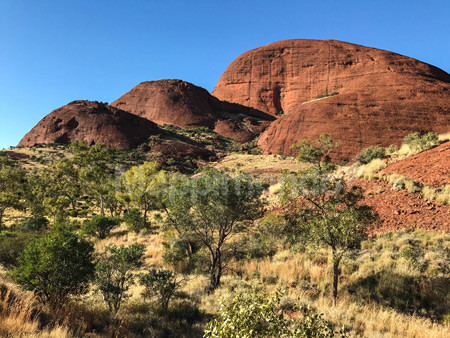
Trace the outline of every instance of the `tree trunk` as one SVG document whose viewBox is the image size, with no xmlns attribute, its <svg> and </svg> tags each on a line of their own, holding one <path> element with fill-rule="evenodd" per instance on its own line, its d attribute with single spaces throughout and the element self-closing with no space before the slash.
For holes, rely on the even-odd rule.
<svg viewBox="0 0 450 338">
<path fill-rule="evenodd" d="M 72 210 L 76 210 L 76 199 L 69 196 L 68 197 L 71 203 L 72 209 Z"/>
<path fill-rule="evenodd" d="M 211 258 L 210 277 L 210 284 L 208 288 L 208 292 L 213 292 L 220 285 L 220 281 L 222 273 L 222 268 L 221 253 L 219 249 L 216 249 L 215 255 L 211 254 Z"/>
<path fill-rule="evenodd" d="M 2 229 L 2 222 L 5 209 L 0 209 L 0 229 Z"/>
<path fill-rule="evenodd" d="M 333 256 L 333 305 L 336 306 L 337 300 L 338 287 L 339 277 L 340 271 L 339 270 L 340 260 L 342 259 Z"/>
<path fill-rule="evenodd" d="M 105 215 L 104 209 L 104 205 L 102 196 L 100 196 L 100 202 L 101 216 L 104 217 Z"/>
</svg>

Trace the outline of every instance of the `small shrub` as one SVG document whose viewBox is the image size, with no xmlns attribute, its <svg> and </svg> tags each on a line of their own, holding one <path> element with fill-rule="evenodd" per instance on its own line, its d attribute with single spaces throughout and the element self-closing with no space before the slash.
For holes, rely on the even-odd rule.
<svg viewBox="0 0 450 338">
<path fill-rule="evenodd" d="M 445 186 L 441 188 L 436 198 L 437 201 L 447 205 L 450 204 L 450 185 L 445 185 Z"/>
<path fill-rule="evenodd" d="M 104 255 L 98 262 L 95 268 L 95 280 L 96 290 L 100 292 L 109 309 L 113 314 L 117 313 L 123 301 L 130 297 L 127 292 L 134 283 L 134 275 L 131 271 L 141 266 L 143 262 L 144 250 L 144 246 L 140 244 L 134 244 L 127 247 L 123 246 L 117 247 L 113 245 L 108 246 Z"/>
<path fill-rule="evenodd" d="M 379 146 L 372 146 L 374 147 L 369 147 L 361 151 L 359 155 L 359 159 L 362 163 L 366 164 L 370 162 L 375 159 L 382 159 L 386 157 L 385 149 Z"/>
<path fill-rule="evenodd" d="M 398 152 L 399 149 L 397 145 L 392 144 L 390 145 L 389 146 L 385 148 L 385 154 L 389 156 L 393 155 L 394 153 Z"/>
<path fill-rule="evenodd" d="M 140 284 L 145 287 L 145 288 L 142 294 L 145 298 L 149 298 L 153 296 L 156 296 L 163 310 L 167 310 L 170 300 L 175 293 L 179 285 L 172 271 L 166 270 L 157 270 L 153 269 L 148 272 L 140 276 Z"/>
<path fill-rule="evenodd" d="M 279 238 L 283 231 L 285 223 L 285 220 L 282 214 L 278 213 L 266 213 L 262 219 L 258 221 L 258 232 L 274 239 Z"/>
<path fill-rule="evenodd" d="M 276 253 L 278 245 L 274 240 L 265 235 L 257 234 L 259 235 L 247 236 L 243 236 L 240 240 L 230 244 L 234 257 L 239 260 L 244 259 L 251 259 L 268 257 L 272 257 Z"/>
<path fill-rule="evenodd" d="M 203 267 L 207 264 L 209 257 L 206 256 L 199 243 L 191 239 L 176 238 L 172 238 L 168 241 L 163 242 L 163 262 L 174 267 L 175 271 L 187 274 L 194 272 L 201 272 Z"/>
<path fill-rule="evenodd" d="M 397 174 L 392 174 L 388 176 L 387 180 L 389 184 L 391 184 L 393 189 L 396 190 L 400 190 L 404 189 L 405 185 L 405 177 L 402 176 Z"/>
<path fill-rule="evenodd" d="M 404 182 L 406 190 L 410 193 L 412 193 L 421 192 L 423 185 L 408 178 L 404 180 Z"/>
<path fill-rule="evenodd" d="M 422 189 L 422 194 L 425 199 L 431 200 L 435 200 L 441 203 L 449 205 L 450 203 L 450 185 L 446 185 L 439 189 L 436 189 L 428 186 L 424 186 Z"/>
<path fill-rule="evenodd" d="M 79 237 L 66 225 L 55 225 L 53 232 L 49 235 L 35 240 L 28 245 L 18 258 L 18 266 L 13 272 L 13 276 L 16 282 L 24 287 L 25 289 L 33 291 L 43 302 L 51 301 L 55 305 L 59 302 L 64 301 L 69 294 L 81 294 L 88 290 L 88 283 L 93 275 L 94 269 L 93 259 L 92 255 L 94 250 L 93 244 Z"/>
<path fill-rule="evenodd" d="M 77 210 L 70 210 L 69 212 L 69 216 L 72 217 L 78 217 L 79 213 L 79 211 Z"/>
<path fill-rule="evenodd" d="M 101 239 L 103 239 L 110 235 L 111 230 L 116 227 L 120 224 L 119 220 L 115 218 L 111 218 L 98 215 L 94 215 L 89 221 L 84 224 L 81 230 L 82 233 L 95 236 Z"/>
<path fill-rule="evenodd" d="M 437 193 L 437 189 L 431 188 L 433 187 L 425 186 L 424 186 L 422 190 L 422 194 L 425 199 L 430 200 L 436 200 Z"/>
<path fill-rule="evenodd" d="M 138 209 L 133 208 L 128 212 L 124 214 L 123 219 L 126 224 L 128 229 L 133 232 L 138 233 L 142 230 L 148 228 L 148 223 L 146 222 Z"/>
<path fill-rule="evenodd" d="M 268 275 L 263 278 L 263 282 L 267 284 L 276 284 L 278 280 L 278 276 L 270 274 Z"/>
<path fill-rule="evenodd" d="M 237 294 L 229 304 L 225 304 L 221 299 L 221 307 L 217 316 L 212 321 L 207 324 L 204 337 L 303 337 L 334 337 L 336 333 L 330 324 L 323 320 L 321 315 L 313 313 L 309 308 L 305 309 L 304 314 L 299 320 L 295 321 L 287 319 L 280 313 L 280 296 L 277 292 L 273 297 L 266 294 L 259 294 L 254 290 L 243 294 Z"/>
<path fill-rule="evenodd" d="M 410 146 L 411 150 L 416 153 L 432 148 L 440 143 L 438 135 L 434 132 L 430 132 L 426 134 L 420 135 L 422 134 L 415 132 L 417 133 L 412 133 L 407 135 L 404 139 L 403 144 Z"/>
<path fill-rule="evenodd" d="M 20 255 L 28 244 L 41 236 L 41 234 L 37 232 L 7 231 L 0 231 L 0 263 L 7 268 L 12 268 L 17 266 L 17 260 Z"/>
<path fill-rule="evenodd" d="M 49 222 L 46 217 L 40 216 L 33 216 L 35 217 L 28 218 L 21 222 L 18 227 L 21 231 L 41 231 L 45 229 L 47 229 Z"/>
</svg>

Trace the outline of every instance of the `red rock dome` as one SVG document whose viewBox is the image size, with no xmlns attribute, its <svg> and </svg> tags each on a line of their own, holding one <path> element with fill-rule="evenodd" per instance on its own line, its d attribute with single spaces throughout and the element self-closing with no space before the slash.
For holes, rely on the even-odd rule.
<svg viewBox="0 0 450 338">
<path fill-rule="evenodd" d="M 264 130 L 274 118 L 269 115 L 252 108 L 221 101 L 214 97 L 205 89 L 181 80 L 160 80 L 143 82 L 115 101 L 111 105 L 148 119 L 158 124 L 171 124 L 181 127 L 207 127 L 226 137 L 236 138 L 240 141 L 245 142 L 252 140 L 255 136 Z"/>
<path fill-rule="evenodd" d="M 53 111 L 42 119 L 31 131 L 27 133 L 19 143 L 18 146 L 33 146 L 39 143 L 69 143 L 73 141 L 86 141 L 90 144 L 104 144 L 111 149 L 128 149 L 133 148 L 145 141 L 151 135 L 160 133 L 158 126 L 154 123 L 148 120 L 117 108 L 102 103 L 90 101 L 78 100 L 70 103 Z"/>
<path fill-rule="evenodd" d="M 446 132 L 450 130 L 450 74 L 433 66 L 411 58 L 383 50 L 332 40 L 286 40 L 266 45 L 242 54 L 226 69 L 212 93 L 219 99 L 248 106 L 279 117 L 261 136 L 258 143 L 265 153 L 291 154 L 290 146 L 303 138 L 314 138 L 325 132 L 342 141 L 341 158 L 351 158 L 363 148 L 377 144 L 385 146 L 399 143 L 407 133 L 418 131 Z"/>
</svg>

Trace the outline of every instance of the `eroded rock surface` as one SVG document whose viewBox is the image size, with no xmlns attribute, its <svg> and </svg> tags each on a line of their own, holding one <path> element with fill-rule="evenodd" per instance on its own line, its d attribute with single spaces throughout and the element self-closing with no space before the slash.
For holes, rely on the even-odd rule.
<svg viewBox="0 0 450 338">
<path fill-rule="evenodd" d="M 31 131 L 27 133 L 19 143 L 18 146 L 33 146 L 40 143 L 60 143 L 67 144 L 74 141 L 87 141 L 89 145 L 96 144 L 104 144 L 111 149 L 130 149 L 135 147 L 148 139 L 149 136 L 160 133 L 158 126 L 154 123 L 148 120 L 117 108 L 101 103 L 92 101 L 78 100 L 70 103 L 53 111 L 42 119 Z"/>
<path fill-rule="evenodd" d="M 377 144 L 384 146 L 391 144 L 399 144 L 406 134 L 417 131 L 446 132 L 450 130 L 450 75 L 435 67 L 417 60 L 391 52 L 333 40 L 285 40 L 260 47 L 242 54 L 226 69 L 212 93 L 219 99 L 245 105 L 279 117 L 260 137 L 259 144 L 265 153 L 293 154 L 290 146 L 302 138 L 314 138 L 325 132 L 342 141 L 340 159 L 350 159 L 362 149 Z"/>
<path fill-rule="evenodd" d="M 143 82 L 115 101 L 111 105 L 148 119 L 160 125 L 171 124 L 181 127 L 207 127 L 226 137 L 235 138 L 242 142 L 250 141 L 267 127 L 274 118 L 270 115 L 257 110 L 234 103 L 223 102 L 214 97 L 206 90 L 202 88 L 181 80 L 160 80 Z"/>
</svg>

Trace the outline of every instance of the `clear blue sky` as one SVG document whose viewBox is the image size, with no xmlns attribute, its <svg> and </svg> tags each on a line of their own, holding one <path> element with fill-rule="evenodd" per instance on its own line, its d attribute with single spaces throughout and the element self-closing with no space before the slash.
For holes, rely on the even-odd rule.
<svg viewBox="0 0 450 338">
<path fill-rule="evenodd" d="M 274 41 L 293 38 L 336 39 L 392 51 L 422 60 L 450 72 L 450 0 L 408 1 L 397 0 L 283 1 L 247 0 L 233 1 L 117 0 L 0 0 L 0 149 L 16 144 L 37 122 L 52 110 L 76 99 L 85 99 L 111 102 L 142 81 L 166 78 L 179 78 L 203 87 L 211 91 L 228 65 L 243 52 Z"/>
</svg>

